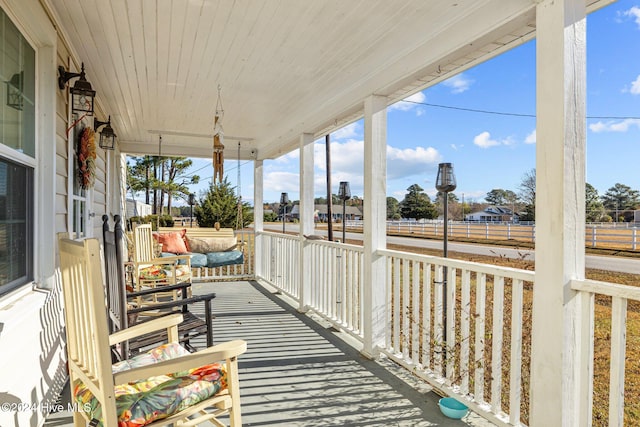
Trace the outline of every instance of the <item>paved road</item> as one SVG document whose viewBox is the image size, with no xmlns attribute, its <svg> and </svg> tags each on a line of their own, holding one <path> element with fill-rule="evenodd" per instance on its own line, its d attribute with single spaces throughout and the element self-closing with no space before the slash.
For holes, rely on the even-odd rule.
<svg viewBox="0 0 640 427">
<path fill-rule="evenodd" d="M 449 242 L 447 248 L 451 251 L 480 255 L 497 256 L 518 259 L 535 260 L 535 250 L 527 249 L 516 249 L 509 247 L 503 247 L 492 245 L 485 245 Z M 640 259 L 615 256 L 604 256 L 586 255 L 586 267 L 588 268 L 627 273 L 640 274 Z M 393 244 L 434 249 L 442 249 L 442 242 L 438 240 L 422 239 L 418 238 L 394 236 L 387 236 L 387 242 Z M 274 224 L 264 224 L 265 230 L 274 231 L 281 231 L 283 226 Z M 350 240 L 362 240 L 362 234 L 346 232 L 346 237 Z M 299 231 L 298 224 L 292 223 L 286 223 L 286 230 L 295 232 Z M 315 233 L 326 236 L 328 231 L 316 228 Z M 342 231 L 334 232 L 334 238 L 341 239 Z"/>
</svg>

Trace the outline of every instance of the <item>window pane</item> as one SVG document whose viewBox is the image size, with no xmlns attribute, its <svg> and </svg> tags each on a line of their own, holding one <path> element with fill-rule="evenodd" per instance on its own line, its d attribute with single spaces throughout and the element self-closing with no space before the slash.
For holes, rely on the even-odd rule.
<svg viewBox="0 0 640 427">
<path fill-rule="evenodd" d="M 0 158 L 0 293 L 4 293 L 16 286 L 33 280 L 32 267 L 32 232 L 33 228 L 32 217 L 33 169 Z"/>
<path fill-rule="evenodd" d="M 35 52 L 4 12 L 0 9 L 0 77 L 2 84 L 2 93 L 0 113 L 2 124 L 0 135 L 0 143 L 35 158 Z"/>
</svg>

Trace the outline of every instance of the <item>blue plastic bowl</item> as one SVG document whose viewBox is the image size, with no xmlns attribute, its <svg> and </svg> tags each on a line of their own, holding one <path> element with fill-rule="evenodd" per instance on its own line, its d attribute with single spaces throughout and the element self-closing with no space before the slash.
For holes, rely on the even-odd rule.
<svg viewBox="0 0 640 427">
<path fill-rule="evenodd" d="M 438 403 L 440 409 L 443 414 L 448 417 L 454 419 L 460 419 L 465 416 L 468 412 L 468 407 L 455 399 L 451 397 L 446 397 L 440 399 Z"/>
</svg>

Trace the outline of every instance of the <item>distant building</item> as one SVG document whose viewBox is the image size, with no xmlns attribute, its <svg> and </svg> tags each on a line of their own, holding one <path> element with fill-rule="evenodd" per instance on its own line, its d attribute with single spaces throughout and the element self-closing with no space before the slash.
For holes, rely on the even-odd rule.
<svg viewBox="0 0 640 427">
<path fill-rule="evenodd" d="M 345 214 L 346 220 L 360 220 L 363 218 L 363 214 L 359 206 L 345 206 Z M 328 209 L 327 205 L 316 204 L 314 208 L 314 220 L 321 222 L 327 222 L 328 216 Z M 333 221 L 342 221 L 342 205 L 332 205 L 332 215 Z M 294 219 L 299 219 L 299 205 L 294 205 L 290 213 L 287 211 L 287 217 L 291 216 Z"/>
<path fill-rule="evenodd" d="M 517 212 L 515 215 L 511 209 L 503 206 L 490 206 L 481 211 L 472 213 L 465 215 L 465 221 L 492 222 L 518 222 L 519 218 Z"/>
<path fill-rule="evenodd" d="M 152 206 L 148 204 L 136 200 L 130 199 L 126 199 L 126 218 L 131 218 L 135 216 L 146 216 L 152 214 Z"/>
</svg>

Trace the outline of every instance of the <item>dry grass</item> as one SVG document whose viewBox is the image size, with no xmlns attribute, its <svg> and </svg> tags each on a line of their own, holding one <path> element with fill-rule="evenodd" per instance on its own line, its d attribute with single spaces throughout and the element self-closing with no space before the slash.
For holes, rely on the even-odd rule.
<svg viewBox="0 0 640 427">
<path fill-rule="evenodd" d="M 606 297 L 597 297 L 595 315 L 594 376 L 593 426 L 608 426 L 609 376 L 611 316 L 611 299 Z M 625 380 L 625 425 L 640 425 L 640 402 L 637 398 L 640 394 L 640 304 L 630 301 L 627 316 L 627 344 Z M 449 257 L 464 260 L 528 270 L 534 270 L 534 263 L 527 260 L 449 252 Z M 585 276 L 590 279 L 633 286 L 640 284 L 640 275 L 588 269 Z M 525 303 L 523 317 L 523 374 L 529 372 L 530 328 L 532 289 L 525 289 Z M 441 251 L 398 245 L 389 245 L 390 249 L 429 255 L 441 256 Z M 523 378 L 523 390 L 522 421 L 528 422 L 528 373 Z M 505 325 L 511 314 L 510 299 L 505 298 Z M 503 388 L 503 405 L 507 405 L 508 388 Z M 485 354 L 491 354 L 491 343 L 488 339 Z M 504 364 L 503 377 L 508 376 L 508 364 Z M 507 346 L 503 350 L 503 355 L 507 355 L 509 350 Z M 511 332 L 505 329 L 505 338 Z M 509 294 L 507 287 L 505 287 L 505 295 Z M 488 284 L 487 293 L 491 292 Z M 491 312 L 487 305 L 487 313 Z"/>
</svg>

